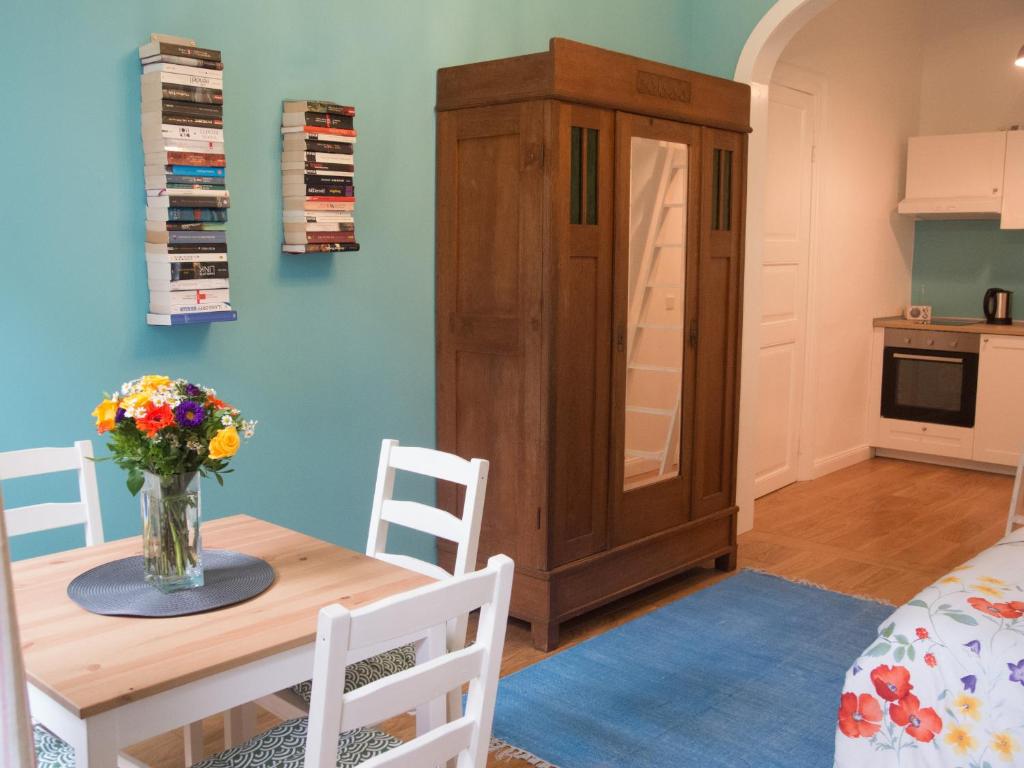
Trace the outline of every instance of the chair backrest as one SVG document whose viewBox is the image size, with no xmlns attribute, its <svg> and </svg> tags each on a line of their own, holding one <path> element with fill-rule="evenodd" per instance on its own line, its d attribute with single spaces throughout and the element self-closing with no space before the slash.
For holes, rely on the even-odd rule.
<svg viewBox="0 0 1024 768">
<path fill-rule="evenodd" d="M 492 557 L 484 569 L 448 579 L 351 611 L 339 605 L 326 606 L 319 614 L 305 768 L 334 768 L 339 733 L 379 722 L 441 697 L 469 682 L 465 714 L 361 765 L 365 768 L 418 768 L 441 765 L 457 756 L 457 768 L 484 768 L 487 757 L 514 570 L 513 562 L 504 554 Z M 476 642 L 471 647 L 443 652 L 428 661 L 342 694 L 348 658 L 360 658 L 368 650 L 416 633 L 426 633 L 434 643 L 442 642 L 447 623 L 480 607 Z"/>
<path fill-rule="evenodd" d="M 89 440 L 76 441 L 72 447 L 53 447 L 0 452 L 0 481 L 65 471 L 78 472 L 79 502 L 45 503 L 8 509 L 5 513 L 8 535 L 14 536 L 78 524 L 85 526 L 85 541 L 88 546 L 103 542 L 103 532 L 92 445 Z"/>
<path fill-rule="evenodd" d="M 1024 494 L 1022 494 L 1022 477 L 1024 477 L 1024 451 L 1022 451 L 1018 464 L 1008 515 L 1006 530 L 1006 535 L 1012 532 L 1015 524 L 1024 524 Z"/>
<path fill-rule="evenodd" d="M 435 578 L 445 578 L 451 575 L 439 566 L 408 556 L 386 553 L 389 523 L 400 525 L 454 542 L 458 548 L 452 574 L 461 575 L 475 569 L 489 464 L 485 459 L 466 460 L 448 453 L 420 447 L 401 447 L 397 440 L 385 439 L 382 444 L 372 509 L 366 554 Z M 461 519 L 441 509 L 417 502 L 392 499 L 396 470 L 406 471 L 466 486 Z"/>
<path fill-rule="evenodd" d="M 13 588 L 3 511 L 3 501 L 0 495 L 0 766 L 35 766 L 35 756 L 27 698 L 27 692 L 13 596 Z"/>
</svg>

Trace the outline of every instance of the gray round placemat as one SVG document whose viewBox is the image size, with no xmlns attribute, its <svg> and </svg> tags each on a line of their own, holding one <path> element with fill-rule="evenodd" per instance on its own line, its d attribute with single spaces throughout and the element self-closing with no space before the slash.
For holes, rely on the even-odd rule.
<svg viewBox="0 0 1024 768">
<path fill-rule="evenodd" d="M 245 554 L 224 550 L 202 550 L 205 586 L 165 594 L 144 581 L 142 556 L 129 557 L 101 565 L 83 573 L 69 583 L 67 595 L 81 607 L 93 613 L 108 615 L 144 617 L 170 617 L 199 613 L 235 604 L 256 596 L 270 587 L 275 578 L 273 568 L 264 560 Z"/>
</svg>

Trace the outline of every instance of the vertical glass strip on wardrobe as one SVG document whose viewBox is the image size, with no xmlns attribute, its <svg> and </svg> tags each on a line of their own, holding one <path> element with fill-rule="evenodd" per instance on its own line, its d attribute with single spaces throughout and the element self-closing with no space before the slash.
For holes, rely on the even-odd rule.
<svg viewBox="0 0 1024 768">
<path fill-rule="evenodd" d="M 570 149 L 570 224 L 582 224 L 581 214 L 582 210 L 581 200 L 582 188 L 582 142 L 583 136 L 581 127 L 572 126 L 571 130 Z"/>
<path fill-rule="evenodd" d="M 711 226 L 714 231 L 720 229 L 720 206 L 721 150 L 717 148 L 713 150 L 713 160 L 711 174 L 712 179 L 711 202 Z"/>
<path fill-rule="evenodd" d="M 598 205 L 598 129 L 588 128 L 586 136 L 586 175 L 585 179 L 586 191 L 586 225 L 597 225 Z"/>
</svg>

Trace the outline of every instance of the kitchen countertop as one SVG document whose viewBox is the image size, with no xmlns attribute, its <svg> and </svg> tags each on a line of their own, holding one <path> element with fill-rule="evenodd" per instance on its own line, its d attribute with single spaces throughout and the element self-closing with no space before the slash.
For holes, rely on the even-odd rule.
<svg viewBox="0 0 1024 768">
<path fill-rule="evenodd" d="M 933 323 L 925 323 L 907 320 L 900 316 L 874 318 L 873 327 L 908 329 L 917 329 L 950 332 L 983 334 L 1024 336 L 1024 321 L 1016 321 L 1011 325 L 987 324 L 984 320 L 971 318 L 938 318 L 940 319 L 975 320 L 971 323 L 963 325 L 945 325 Z"/>
</svg>

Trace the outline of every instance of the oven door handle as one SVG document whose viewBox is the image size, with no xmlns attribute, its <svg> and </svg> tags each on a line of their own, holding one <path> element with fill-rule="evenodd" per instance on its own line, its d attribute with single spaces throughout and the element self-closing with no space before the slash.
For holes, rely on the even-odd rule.
<svg viewBox="0 0 1024 768">
<path fill-rule="evenodd" d="M 964 361 L 962 358 L 910 354 L 895 352 L 891 354 L 894 358 L 919 361 L 955 364 L 962 365 Z"/>
</svg>

